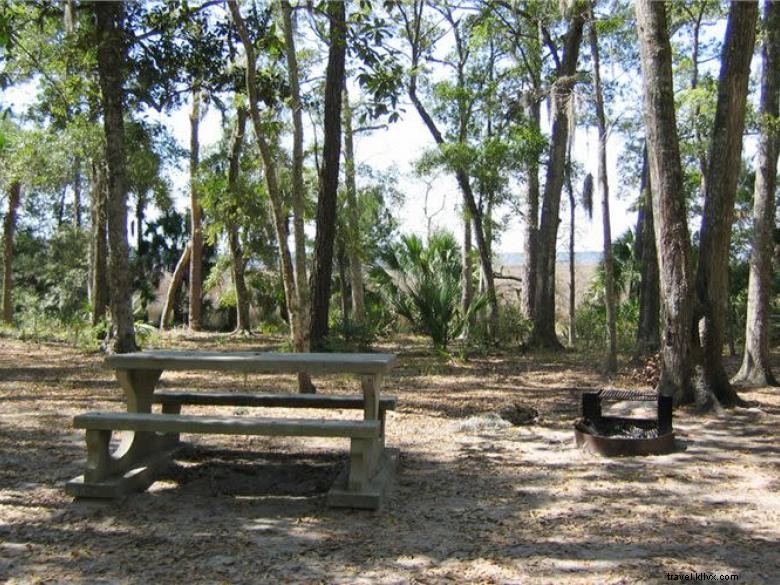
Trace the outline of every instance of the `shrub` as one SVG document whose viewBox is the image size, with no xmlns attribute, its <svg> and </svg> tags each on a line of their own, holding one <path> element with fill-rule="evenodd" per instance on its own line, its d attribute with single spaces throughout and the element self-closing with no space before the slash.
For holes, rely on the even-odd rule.
<svg viewBox="0 0 780 585">
<path fill-rule="evenodd" d="M 478 296 L 464 313 L 461 307 L 461 258 L 459 245 L 452 234 L 447 232 L 438 232 L 432 235 L 426 246 L 417 235 L 402 236 L 400 242 L 394 244 L 380 254 L 380 263 L 373 266 L 370 273 L 381 293 L 397 315 L 406 319 L 416 331 L 430 337 L 435 348 L 444 352 L 451 340 L 462 333 L 474 316 L 486 303 L 484 296 Z"/>
</svg>

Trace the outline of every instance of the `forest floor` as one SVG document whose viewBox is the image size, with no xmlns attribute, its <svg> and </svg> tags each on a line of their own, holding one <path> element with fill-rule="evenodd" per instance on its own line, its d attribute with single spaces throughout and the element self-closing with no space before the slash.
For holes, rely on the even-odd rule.
<svg viewBox="0 0 780 585">
<path fill-rule="evenodd" d="M 399 365 L 386 380 L 386 392 L 398 396 L 398 411 L 388 414 L 388 444 L 401 450 L 400 468 L 385 509 L 378 513 L 325 508 L 324 495 L 347 461 L 344 441 L 296 438 L 193 436 L 167 473 L 146 492 L 104 505 L 75 501 L 63 492 L 64 482 L 82 473 L 85 460 L 84 434 L 72 428 L 72 416 L 88 410 L 123 409 L 123 400 L 111 371 L 103 369 L 101 355 L 84 353 L 61 344 L 24 342 L 0 337 L 0 583 L 160 584 L 253 583 L 658 583 L 672 580 L 668 574 L 737 575 L 741 583 L 780 583 L 780 390 L 766 388 L 742 392 L 753 407 L 704 415 L 685 409 L 674 414 L 681 449 L 672 455 L 607 460 L 575 448 L 572 429 L 583 389 L 633 386 L 627 371 L 609 382 L 596 373 L 593 356 L 508 353 L 460 360 L 436 359 L 420 340 L 403 339 L 380 349 L 399 353 Z M 171 388 L 293 389 L 292 377 L 165 373 L 161 385 Z M 263 337 L 240 341 L 205 335 L 164 339 L 167 346 L 219 349 L 266 349 L 278 347 Z M 511 401 L 538 409 L 539 419 L 531 426 L 501 427 L 485 416 Z M 334 392 L 355 381 L 345 376 L 316 380 L 322 392 Z"/>
</svg>

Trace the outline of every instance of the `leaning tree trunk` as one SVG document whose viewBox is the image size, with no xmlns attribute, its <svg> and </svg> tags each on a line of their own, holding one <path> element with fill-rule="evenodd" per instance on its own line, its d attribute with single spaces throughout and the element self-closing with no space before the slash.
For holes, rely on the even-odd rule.
<svg viewBox="0 0 780 585">
<path fill-rule="evenodd" d="M 239 332 L 250 332 L 248 293 L 244 276 L 245 264 L 239 236 L 238 226 L 235 218 L 231 218 L 227 226 L 229 247 L 232 263 L 232 272 L 236 298 L 237 324 L 235 329 Z M 244 138 L 247 114 L 245 108 L 239 107 L 236 111 L 236 123 L 231 140 L 229 157 L 228 180 L 227 186 L 231 199 L 235 202 L 240 166 L 240 161 Z"/>
<path fill-rule="evenodd" d="M 752 386 L 777 386 L 778 382 L 771 369 L 769 354 L 769 343 L 771 308 L 769 302 L 772 284 L 772 261 L 775 223 L 775 202 L 778 148 L 780 136 L 776 122 L 780 113 L 780 3 L 767 0 L 765 4 L 764 27 L 764 38 L 762 50 L 763 66 L 762 70 L 760 111 L 762 118 L 761 129 L 757 151 L 753 217 L 753 243 L 750 262 L 747 314 L 744 352 L 741 367 L 733 381 Z"/>
<path fill-rule="evenodd" d="M 199 133 L 201 95 L 199 88 L 192 91 L 192 107 L 190 115 L 190 126 L 191 130 L 190 143 L 190 185 L 191 243 L 189 290 L 189 330 L 196 331 L 201 331 L 202 301 L 202 258 L 203 244 L 202 221 L 202 209 L 199 197 L 198 181 L 199 153 L 200 148 Z"/>
<path fill-rule="evenodd" d="M 109 302 L 109 289 L 107 263 L 108 254 L 107 231 L 107 187 L 105 179 L 105 172 L 102 164 L 93 162 L 91 194 L 91 298 L 92 311 L 91 320 L 93 326 L 98 325 L 105 317 Z"/>
<path fill-rule="evenodd" d="M 483 227 L 482 215 L 476 203 L 468 174 L 461 169 L 457 169 L 455 173 L 457 182 L 462 193 L 464 205 L 464 213 L 470 220 L 480 259 L 480 265 L 486 280 L 488 303 L 490 307 L 489 323 L 491 332 L 497 331 L 498 316 L 499 312 L 498 300 L 495 288 L 494 273 Z M 445 143 L 444 138 L 418 97 L 416 93 L 416 79 L 413 75 L 409 88 L 409 96 L 420 116 L 436 142 L 441 148 Z"/>
<path fill-rule="evenodd" d="M 713 396 L 724 406 L 732 406 L 740 402 L 726 375 L 722 360 L 728 287 L 728 259 L 735 198 L 741 163 L 742 142 L 750 67 L 753 52 L 758 11 L 758 3 L 737 1 L 731 3 L 722 56 L 716 111 L 708 159 L 708 171 L 701 228 L 699 261 L 696 277 L 696 289 L 698 302 L 696 318 L 702 318 L 699 325 L 701 345 L 701 385 L 706 397 Z"/>
<path fill-rule="evenodd" d="M 3 269 L 2 300 L 3 321 L 9 324 L 13 323 L 13 305 L 12 300 L 13 278 L 14 236 L 16 225 L 17 214 L 21 199 L 21 183 L 18 181 L 13 181 L 10 186 L 8 192 L 8 206 L 3 225 Z"/>
<path fill-rule="evenodd" d="M 127 228 L 127 195 L 126 162 L 123 113 L 125 54 L 125 40 L 123 36 L 123 2 L 96 2 L 94 9 L 96 15 L 97 49 L 97 60 L 103 111 L 108 173 L 108 228 L 110 301 L 112 321 L 112 350 L 118 354 L 137 350 L 132 309 L 132 288 L 130 279 Z"/>
<path fill-rule="evenodd" d="M 365 323 L 365 306 L 364 283 L 361 253 L 361 239 L 356 180 L 352 119 L 352 111 L 346 84 L 343 89 L 343 108 L 345 159 L 345 174 L 347 222 L 346 235 L 350 278 L 352 319 L 357 324 Z"/>
<path fill-rule="evenodd" d="M 692 313 L 692 287 L 690 243 L 683 192 L 683 180 L 675 113 L 672 67 L 672 54 L 669 40 L 665 3 L 651 0 L 639 0 L 635 3 L 643 79 L 648 156 L 650 169 L 655 234 L 658 255 L 663 304 L 663 317 L 659 392 L 664 395 L 673 396 L 675 403 L 690 403 L 695 399 L 691 382 L 692 366 L 691 321 Z"/>
<path fill-rule="evenodd" d="M 324 107 L 323 163 L 320 173 L 319 192 L 316 219 L 315 260 L 312 272 L 310 342 L 311 346 L 316 349 L 322 349 L 328 330 L 328 322 L 333 255 L 336 226 L 337 202 L 341 140 L 341 94 L 345 79 L 346 29 L 345 2 L 332 0 L 327 3 L 327 10 L 330 21 L 329 40 L 330 44 L 325 86 Z"/>
<path fill-rule="evenodd" d="M 250 36 L 240 12 L 237 0 L 228 0 L 228 7 L 245 51 L 246 57 L 246 85 L 249 104 L 249 111 L 258 148 L 263 161 L 265 180 L 271 205 L 275 233 L 279 250 L 281 273 L 293 344 L 300 334 L 299 329 L 304 321 L 299 308 L 292 257 L 288 245 L 287 212 L 282 192 L 279 186 L 276 162 L 265 132 L 258 105 L 259 98 L 258 93 L 255 50 Z M 311 392 L 315 390 L 304 374 L 299 374 L 299 392 Z"/>
<path fill-rule="evenodd" d="M 640 204 L 637 216 L 637 223 L 635 241 L 635 255 L 641 268 L 641 277 L 639 289 L 639 318 L 637 330 L 635 356 L 636 360 L 659 349 L 660 300 L 658 262 L 655 240 L 652 201 L 652 192 L 649 182 L 649 173 L 647 155 L 647 148 L 644 148 L 642 172 L 640 184 Z"/>
<path fill-rule="evenodd" d="M 584 24 L 584 15 L 581 7 L 573 14 L 565 40 L 564 52 L 553 89 L 553 97 L 555 104 L 555 115 L 553 119 L 550 153 L 543 197 L 537 248 L 539 252 L 535 290 L 533 322 L 533 328 L 529 345 L 554 349 L 563 349 L 555 330 L 555 272 L 557 236 L 559 220 L 561 194 L 564 180 L 567 145 L 569 141 L 569 128 L 568 103 L 573 87 Z"/>
<path fill-rule="evenodd" d="M 484 232 L 482 214 L 476 202 L 468 173 L 463 168 L 457 168 L 454 173 L 463 198 L 464 208 L 464 213 L 472 222 L 473 234 L 479 255 L 481 268 L 486 280 L 488 303 L 490 310 L 488 325 L 491 335 L 497 332 L 499 316 L 498 298 L 496 294 L 494 272 L 486 238 Z M 411 101 L 436 143 L 441 148 L 446 144 L 444 137 L 417 95 L 417 86 L 421 53 L 421 45 L 422 13 L 425 3 L 415 3 L 413 19 L 406 22 L 406 29 L 407 37 L 412 49 L 412 72 L 407 90 Z M 461 118 L 463 136 L 463 125 L 465 121 Z M 454 28 L 456 23 L 451 22 Z"/>
<path fill-rule="evenodd" d="M 474 296 L 473 267 L 471 255 L 472 253 L 472 222 L 470 217 L 464 210 L 463 215 L 462 272 L 462 284 L 461 309 L 464 315 L 468 315 L 468 310 L 472 303 Z"/>
<path fill-rule="evenodd" d="M 295 247 L 295 286 L 298 304 L 297 325 L 294 329 L 294 346 L 296 351 L 305 352 L 309 350 L 309 284 L 307 278 L 304 222 L 305 208 L 305 196 L 303 174 L 303 127 L 302 116 L 303 108 L 299 84 L 299 70 L 295 46 L 295 29 L 290 2 L 283 0 L 281 4 L 283 18 L 287 65 L 290 87 L 293 128 L 292 189 L 293 230 Z M 313 388 L 308 374 L 299 374 L 299 388 L 310 392 Z"/>
<path fill-rule="evenodd" d="M 183 279 L 186 270 L 189 266 L 192 246 L 190 241 L 185 247 L 172 275 L 166 295 L 166 300 L 160 318 L 160 330 L 164 330 L 169 326 L 171 317 L 176 300 L 176 296 Z"/>
<path fill-rule="evenodd" d="M 614 266 L 612 253 L 608 180 L 607 171 L 607 137 L 606 118 L 600 72 L 598 40 L 593 12 L 593 0 L 589 4 L 590 18 L 589 37 L 593 71 L 593 81 L 596 104 L 597 122 L 599 134 L 598 159 L 598 177 L 601 188 L 602 198 L 603 237 L 605 282 L 605 300 L 607 327 L 608 354 L 606 359 L 605 368 L 608 373 L 614 373 L 617 369 L 616 299 L 616 295 L 614 279 Z"/>
</svg>

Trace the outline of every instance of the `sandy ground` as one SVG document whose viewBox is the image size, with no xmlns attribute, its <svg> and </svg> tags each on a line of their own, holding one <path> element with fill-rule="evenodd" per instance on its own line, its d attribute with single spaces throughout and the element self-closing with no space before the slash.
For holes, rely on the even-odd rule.
<svg viewBox="0 0 780 585">
<path fill-rule="evenodd" d="M 82 472 L 85 456 L 83 434 L 71 428 L 72 416 L 86 410 L 123 409 L 122 395 L 98 355 L 86 355 L 62 345 L 27 343 L 0 338 L 0 582 L 13 583 L 494 583 L 668 583 L 668 572 L 737 575 L 740 583 L 780 583 L 780 450 L 776 439 L 780 425 L 780 390 L 765 388 L 743 393 L 756 407 L 701 416 L 690 412 L 676 412 L 675 426 L 684 449 L 672 455 L 607 460 L 574 448 L 572 428 L 582 389 L 627 385 L 626 380 L 603 381 L 590 366 L 595 360 L 572 354 L 559 356 L 508 354 L 451 362 L 434 360 L 422 344 L 406 342 L 381 348 L 398 352 L 400 365 L 386 381 L 386 390 L 399 397 L 399 409 L 388 419 L 388 444 L 401 449 L 400 470 L 385 509 L 378 513 L 325 509 L 323 496 L 346 463 L 346 441 L 290 438 L 194 436 L 168 472 L 148 491 L 104 506 L 74 501 L 63 492 L 63 483 Z M 288 377 L 220 376 L 201 374 L 164 375 L 162 385 L 171 388 L 293 389 Z M 533 426 L 496 428 L 478 418 L 512 400 L 539 409 L 540 417 Z M 322 392 L 334 392 L 356 384 L 346 376 L 318 380 Z M 200 339 L 200 346 L 234 348 L 233 344 Z M 244 343 L 244 349 L 264 346 L 258 339 Z"/>
</svg>

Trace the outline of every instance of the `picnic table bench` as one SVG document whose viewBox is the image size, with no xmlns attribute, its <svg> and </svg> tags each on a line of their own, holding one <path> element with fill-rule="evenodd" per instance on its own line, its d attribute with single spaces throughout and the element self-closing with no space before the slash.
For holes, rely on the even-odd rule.
<svg viewBox="0 0 780 585">
<path fill-rule="evenodd" d="M 383 377 L 394 365 L 395 355 L 367 353 L 354 354 L 169 351 L 147 351 L 109 356 L 104 364 L 113 369 L 127 400 L 127 412 L 93 412 L 76 415 L 73 427 L 86 429 L 87 459 L 85 473 L 65 484 L 70 495 L 92 498 L 115 498 L 133 491 L 142 491 L 151 485 L 179 447 L 181 433 L 349 438 L 350 442 L 349 468 L 328 493 L 327 501 L 330 506 L 375 509 L 381 505 L 383 494 L 397 462 L 398 450 L 385 448 L 385 429 L 386 411 L 395 409 L 397 399 L 380 395 Z M 266 373 L 353 374 L 360 378 L 362 391 L 360 395 L 286 394 L 242 392 L 154 391 L 164 370 L 208 370 L 218 372 Z M 184 405 L 275 408 L 363 409 L 363 420 L 353 420 L 181 414 Z M 113 431 L 125 431 L 119 445 L 112 453 L 110 444 Z M 161 412 L 153 412 L 153 404 L 161 404 Z"/>
</svg>

